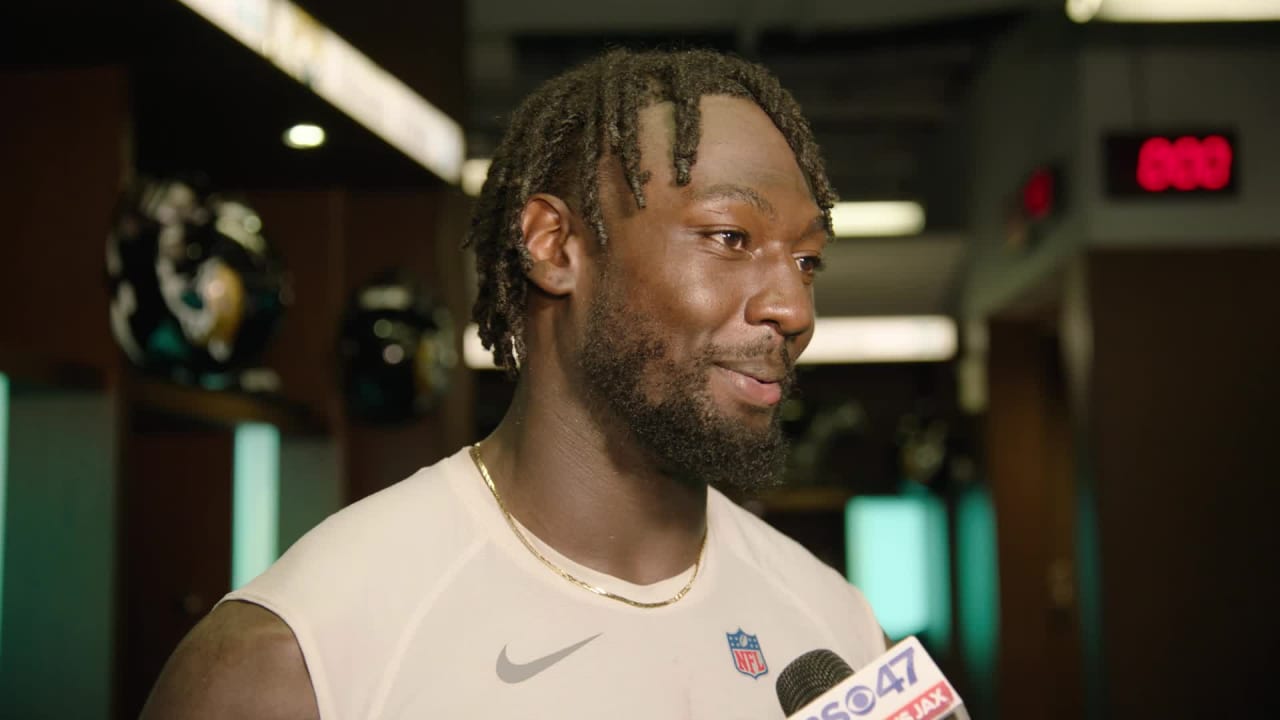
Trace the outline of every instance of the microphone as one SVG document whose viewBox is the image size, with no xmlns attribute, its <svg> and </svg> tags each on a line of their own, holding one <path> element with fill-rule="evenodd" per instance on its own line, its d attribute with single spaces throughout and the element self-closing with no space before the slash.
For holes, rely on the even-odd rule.
<svg viewBox="0 0 1280 720">
<path fill-rule="evenodd" d="M 777 678 L 775 689 L 784 713 L 790 720 L 941 720 L 951 714 L 963 720 L 968 718 L 961 699 L 917 639 L 913 636 L 898 643 L 856 674 L 843 659 L 830 650 L 820 649 L 803 654 L 787 666 Z"/>
</svg>

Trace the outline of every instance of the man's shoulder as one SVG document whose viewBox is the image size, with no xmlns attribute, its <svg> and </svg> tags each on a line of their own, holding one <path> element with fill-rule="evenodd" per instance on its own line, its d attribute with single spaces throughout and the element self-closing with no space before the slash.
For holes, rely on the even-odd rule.
<svg viewBox="0 0 1280 720">
<path fill-rule="evenodd" d="M 447 514 L 457 500 L 458 486 L 469 461 L 465 447 L 428 466 L 422 467 L 405 478 L 351 504 L 334 514 L 330 519 L 347 517 L 352 518 L 367 515 L 382 517 L 404 513 L 418 514 L 425 512 L 443 511 Z"/>
<path fill-rule="evenodd" d="M 340 554 L 389 551 L 406 543 L 428 538 L 434 543 L 448 543 L 449 536 L 463 536 L 473 525 L 462 493 L 459 462 L 459 455 L 466 455 L 464 450 L 415 472 L 407 478 L 341 509 L 307 533 L 298 544 L 300 550 L 325 551 L 343 549 Z"/>
<path fill-rule="evenodd" d="M 328 713 L 358 713 L 377 691 L 378 675 L 403 631 L 457 574 L 455 570 L 474 557 L 488 538 L 472 507 L 477 493 L 458 458 L 469 461 L 464 450 L 332 515 L 289 548 L 280 559 L 258 577 L 226 597 L 218 610 L 245 602 L 264 607 L 281 620 L 303 656 L 320 706 Z"/>
<path fill-rule="evenodd" d="M 303 656 L 291 630 L 280 618 L 258 606 L 241 602 L 228 602 L 220 605 L 187 635 L 167 663 L 142 713 L 142 719 L 181 717 L 194 719 L 231 717 L 267 720 L 277 718 L 319 718 L 318 709 Z"/>
<path fill-rule="evenodd" d="M 284 617 L 291 625 L 304 616 L 317 623 L 327 617 L 345 623 L 344 610 L 364 606 L 367 586 L 385 589 L 384 597 L 395 597 L 407 602 L 428 592 L 453 562 L 484 537 L 460 485 L 458 458 L 455 454 L 335 513 L 294 543 L 274 565 L 230 597 L 259 603 Z M 403 572 L 405 567 L 414 567 L 414 573 Z"/>
</svg>

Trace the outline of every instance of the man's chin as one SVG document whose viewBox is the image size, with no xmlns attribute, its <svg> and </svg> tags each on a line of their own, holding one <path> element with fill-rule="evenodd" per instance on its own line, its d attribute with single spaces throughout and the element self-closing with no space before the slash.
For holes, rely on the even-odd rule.
<svg viewBox="0 0 1280 720">
<path fill-rule="evenodd" d="M 780 427 L 780 406 L 745 403 L 735 397 L 726 397 L 705 391 L 668 394 L 665 402 L 650 406 L 647 412 L 629 417 L 637 437 L 652 453 L 666 472 L 687 482 L 713 486 L 736 498 L 745 498 L 780 484 L 789 448 L 787 440 Z"/>
<path fill-rule="evenodd" d="M 704 482 L 738 498 L 749 497 L 781 484 L 789 445 L 769 413 L 749 425 L 740 422 L 727 426 L 731 431 L 716 438 L 706 438 L 708 447 L 713 449 L 700 462 Z"/>
<path fill-rule="evenodd" d="M 709 485 L 738 501 L 754 498 L 764 492 L 783 484 L 785 464 L 787 453 L 787 444 L 783 442 L 778 445 L 758 448 L 751 454 L 739 456 L 739 461 L 732 466 L 724 466 L 707 481 Z"/>
</svg>

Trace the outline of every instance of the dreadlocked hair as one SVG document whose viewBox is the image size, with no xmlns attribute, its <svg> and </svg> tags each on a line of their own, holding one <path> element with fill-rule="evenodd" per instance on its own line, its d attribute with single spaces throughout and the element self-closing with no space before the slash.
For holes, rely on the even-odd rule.
<svg viewBox="0 0 1280 720">
<path fill-rule="evenodd" d="M 762 66 L 707 50 L 645 51 L 613 50 L 542 85 L 517 108 L 494 155 L 464 245 L 475 249 L 479 290 L 472 314 L 484 347 L 492 350 L 495 363 L 514 379 L 525 356 L 525 306 L 532 260 L 523 241 L 521 223 L 522 210 L 531 196 L 542 191 L 559 196 L 574 205 L 602 245 L 609 241 L 599 205 L 599 168 L 601 158 L 609 154 L 620 159 L 624 177 L 638 208 L 646 207 L 645 185 L 651 174 L 642 170 L 638 137 L 639 110 L 664 101 L 674 105 L 673 166 L 678 186 L 688 185 L 700 138 L 700 97 L 708 95 L 723 95 L 753 100 L 771 119 L 791 147 L 830 233 L 830 209 L 836 200 L 810 129 L 792 95 Z"/>
</svg>

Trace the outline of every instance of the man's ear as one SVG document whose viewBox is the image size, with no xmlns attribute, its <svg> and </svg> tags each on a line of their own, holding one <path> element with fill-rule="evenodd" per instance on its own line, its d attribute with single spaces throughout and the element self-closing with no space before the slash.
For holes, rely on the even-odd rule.
<svg viewBox="0 0 1280 720">
<path fill-rule="evenodd" d="M 580 232 L 575 228 L 573 212 L 564 201 L 554 195 L 539 193 L 532 196 L 525 205 L 521 217 L 522 239 L 534 264 L 527 273 L 529 280 L 546 293 L 555 296 L 568 295 L 574 288 L 581 265 L 582 238 Z"/>
</svg>

